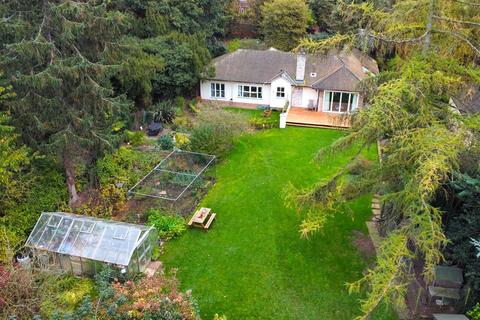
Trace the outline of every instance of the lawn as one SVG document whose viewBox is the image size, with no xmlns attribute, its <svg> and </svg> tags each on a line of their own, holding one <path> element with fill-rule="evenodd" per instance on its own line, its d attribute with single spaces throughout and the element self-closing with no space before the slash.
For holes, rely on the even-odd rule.
<svg viewBox="0 0 480 320">
<path fill-rule="evenodd" d="M 316 151 L 342 136 L 342 132 L 332 130 L 297 128 L 288 127 L 287 129 L 273 129 L 242 137 L 228 157 L 217 168 L 217 183 L 202 202 L 202 206 L 211 207 L 218 215 L 213 227 L 208 233 L 201 230 L 190 230 L 180 238 L 167 243 L 164 254 L 161 258 L 168 270 L 175 267 L 183 289 L 191 289 L 199 304 L 204 319 L 211 319 L 215 313 L 224 314 L 230 319 L 352 319 L 359 314 L 358 295 L 349 295 L 344 284 L 359 278 L 367 263 L 352 243 L 352 230 L 366 231 L 365 222 L 370 216 L 369 204 L 370 198 L 366 197 L 351 204 L 353 214 L 340 214 L 327 225 L 324 232 L 313 235 L 309 240 L 300 239 L 298 230 L 302 217 L 294 210 L 285 208 L 282 196 L 285 184 L 290 181 L 296 185 L 305 187 L 334 172 L 335 168 L 346 162 L 346 155 L 340 155 L 316 167 L 311 161 Z M 374 319 L 394 319 L 389 312 L 382 312 Z M 370 156 L 374 154 L 373 147 Z"/>
</svg>

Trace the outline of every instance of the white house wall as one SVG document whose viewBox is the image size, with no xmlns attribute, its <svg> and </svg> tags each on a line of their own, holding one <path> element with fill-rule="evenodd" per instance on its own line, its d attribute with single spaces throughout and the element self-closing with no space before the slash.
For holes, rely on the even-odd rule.
<svg viewBox="0 0 480 320">
<path fill-rule="evenodd" d="M 220 81 L 202 80 L 200 84 L 200 92 L 202 100 L 211 100 L 242 103 L 247 103 L 255 105 L 270 105 L 271 89 L 270 84 L 258 84 L 248 83 L 232 82 Z M 238 85 L 252 85 L 262 87 L 262 98 L 244 98 L 238 96 Z M 221 98 L 211 97 L 211 82 L 216 83 L 221 83 L 225 84 L 225 97 Z"/>
<path fill-rule="evenodd" d="M 260 84 L 233 82 L 204 80 L 200 82 L 200 92 L 202 100 L 208 100 L 223 101 L 231 103 L 250 104 L 253 106 L 260 105 L 269 105 L 274 108 L 283 108 L 287 99 L 292 104 L 292 94 L 295 87 L 291 85 L 289 81 L 280 76 L 273 80 L 271 84 Z M 293 107 L 298 107 L 307 108 L 310 100 L 313 100 L 314 107 L 316 107 L 318 102 L 318 111 L 323 111 L 323 90 L 318 91 L 312 88 L 306 87 L 296 87 L 302 89 L 301 105 L 296 105 Z M 254 85 L 262 87 L 262 98 L 246 98 L 238 97 L 238 85 Z M 225 98 L 219 98 L 211 97 L 211 82 L 225 84 Z M 277 87 L 285 87 L 285 98 L 277 98 L 276 93 Z M 363 107 L 363 98 L 360 94 L 358 103 L 358 107 Z"/>
<path fill-rule="evenodd" d="M 314 89 L 307 87 L 303 87 L 302 103 L 301 107 L 306 108 L 308 107 L 310 99 L 311 100 L 313 100 L 313 106 L 315 107 L 317 102 L 318 96 L 318 91 Z"/>
<path fill-rule="evenodd" d="M 292 93 L 292 86 L 290 82 L 284 78 L 280 76 L 272 81 L 271 86 L 271 90 L 270 94 L 271 98 L 270 105 L 273 108 L 283 108 L 285 105 L 286 101 L 290 101 Z M 285 98 L 277 97 L 277 87 L 281 87 L 285 88 Z"/>
</svg>

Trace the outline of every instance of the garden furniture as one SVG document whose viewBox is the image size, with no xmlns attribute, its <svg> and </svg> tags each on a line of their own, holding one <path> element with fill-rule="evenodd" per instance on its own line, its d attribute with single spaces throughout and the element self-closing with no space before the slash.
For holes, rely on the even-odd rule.
<svg viewBox="0 0 480 320">
<path fill-rule="evenodd" d="M 215 213 L 211 213 L 211 209 L 209 208 L 205 208 L 201 207 L 198 211 L 197 210 L 190 220 L 188 224 L 190 226 L 194 226 L 203 228 L 206 230 L 209 228 L 216 216 L 216 214 Z"/>
</svg>

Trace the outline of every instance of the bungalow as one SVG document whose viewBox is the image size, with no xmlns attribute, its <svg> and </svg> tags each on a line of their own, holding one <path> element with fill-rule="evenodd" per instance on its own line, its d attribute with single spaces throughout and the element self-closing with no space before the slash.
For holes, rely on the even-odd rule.
<svg viewBox="0 0 480 320">
<path fill-rule="evenodd" d="M 337 126 L 348 126 L 349 123 L 333 124 L 332 119 L 352 112 L 364 105 L 361 93 L 357 86 L 361 80 L 372 75 L 378 74 L 378 67 L 375 60 L 357 50 L 346 53 L 331 53 L 320 55 L 306 54 L 302 52 L 297 54 L 279 51 L 275 49 L 263 50 L 251 50 L 242 49 L 223 55 L 214 59 L 212 63 L 215 70 L 215 76 L 204 78 L 200 84 L 200 90 L 202 101 L 212 101 L 225 105 L 253 108 L 259 105 L 267 105 L 273 108 L 282 109 L 288 105 L 288 112 L 287 123 L 300 125 Z"/>
</svg>

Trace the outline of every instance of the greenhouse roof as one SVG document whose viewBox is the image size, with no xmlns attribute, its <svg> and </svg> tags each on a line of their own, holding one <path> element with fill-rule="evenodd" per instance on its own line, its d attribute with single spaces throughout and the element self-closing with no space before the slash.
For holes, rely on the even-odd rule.
<svg viewBox="0 0 480 320">
<path fill-rule="evenodd" d="M 132 194 L 166 200 L 175 201 L 179 199 L 194 183 L 198 182 L 198 179 L 215 159 L 214 155 L 193 152 L 176 149 L 169 154 L 159 163 L 145 176 L 130 189 L 127 194 L 132 195 Z"/>
<path fill-rule="evenodd" d="M 138 225 L 83 216 L 60 212 L 43 212 L 38 220 L 26 243 L 27 247 L 73 256 L 124 266 L 128 266 L 131 258 L 134 251 L 142 242 L 153 228 L 149 226 Z"/>
</svg>

